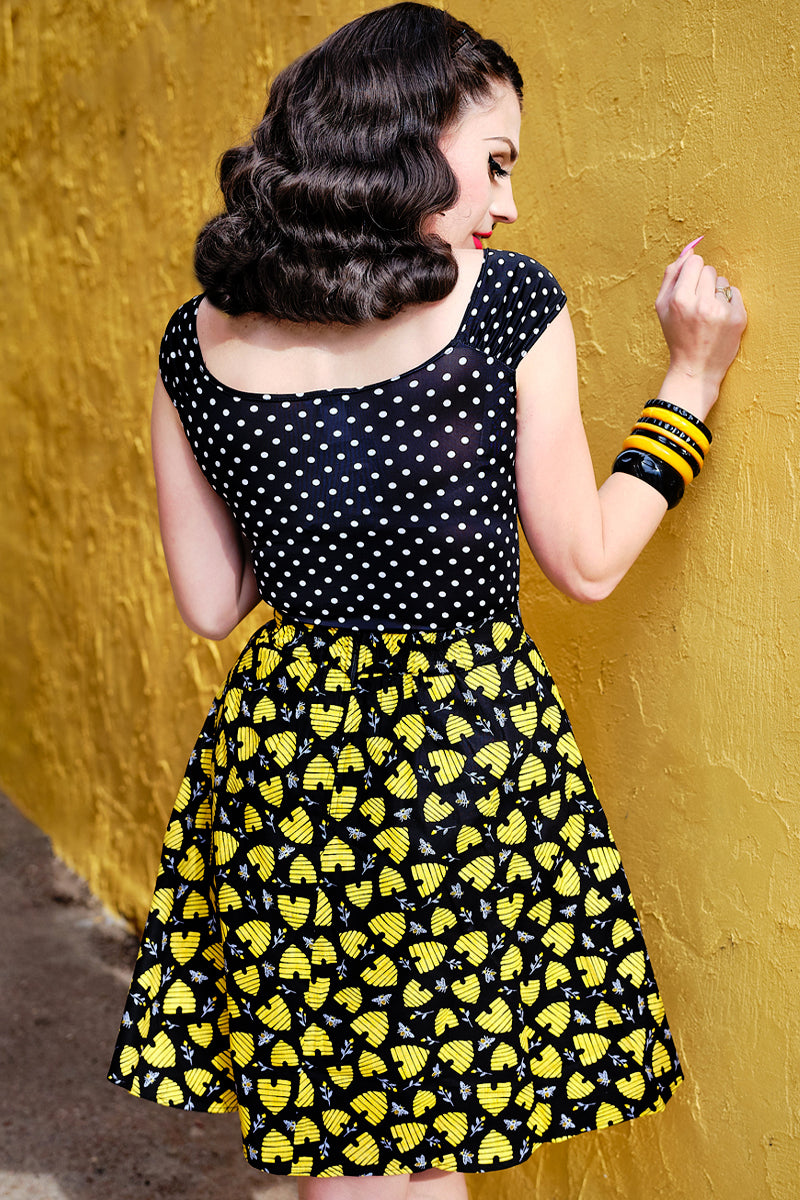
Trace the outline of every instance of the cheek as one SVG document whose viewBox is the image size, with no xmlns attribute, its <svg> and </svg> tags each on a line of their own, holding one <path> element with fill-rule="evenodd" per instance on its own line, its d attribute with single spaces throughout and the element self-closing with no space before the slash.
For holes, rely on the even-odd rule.
<svg viewBox="0 0 800 1200">
<path fill-rule="evenodd" d="M 482 163 L 480 168 L 473 168 L 463 173 L 459 178 L 460 191 L 459 206 L 467 207 L 471 210 L 484 207 L 488 202 L 488 196 L 490 188 L 489 177 Z"/>
<path fill-rule="evenodd" d="M 454 206 L 446 212 L 431 219 L 428 231 L 436 233 L 451 244 L 472 246 L 471 234 L 476 225 L 485 215 L 491 201 L 491 182 L 484 162 L 454 161 L 451 157 L 450 162 L 459 186 L 459 197 Z"/>
<path fill-rule="evenodd" d="M 482 154 L 478 159 L 474 152 L 448 156 L 448 161 L 455 175 L 459 189 L 459 197 L 451 212 L 466 216 L 488 206 L 489 200 L 490 183 L 487 167 L 487 163 Z"/>
</svg>

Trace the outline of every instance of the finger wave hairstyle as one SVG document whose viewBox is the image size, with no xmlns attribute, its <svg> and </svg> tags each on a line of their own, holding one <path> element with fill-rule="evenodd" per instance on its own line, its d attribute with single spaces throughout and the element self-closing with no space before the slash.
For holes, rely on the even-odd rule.
<svg viewBox="0 0 800 1200">
<path fill-rule="evenodd" d="M 271 87 L 265 114 L 245 144 L 229 149 L 221 158 L 219 172 L 225 210 L 205 224 L 196 242 L 194 270 L 211 303 L 230 315 L 255 312 L 294 322 L 358 324 L 391 317 L 406 305 L 442 299 L 454 288 L 458 271 L 452 252 L 442 239 L 424 231 L 429 218 L 454 206 L 459 184 L 438 145 L 443 133 L 472 102 L 487 100 L 498 83 L 510 85 L 522 100 L 522 79 L 515 61 L 497 44 L 441 10 L 415 3 L 400 3 L 353 20 L 278 74 Z"/>
</svg>

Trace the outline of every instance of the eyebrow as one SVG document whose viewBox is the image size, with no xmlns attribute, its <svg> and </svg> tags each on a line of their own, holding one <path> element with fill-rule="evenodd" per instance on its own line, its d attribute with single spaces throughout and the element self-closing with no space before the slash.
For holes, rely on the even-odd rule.
<svg viewBox="0 0 800 1200">
<path fill-rule="evenodd" d="M 519 157 L 517 148 L 509 138 L 501 135 L 497 135 L 493 137 L 486 138 L 483 140 L 492 141 L 501 141 L 506 143 L 509 148 L 510 156 L 510 160 L 513 164 Z"/>
</svg>

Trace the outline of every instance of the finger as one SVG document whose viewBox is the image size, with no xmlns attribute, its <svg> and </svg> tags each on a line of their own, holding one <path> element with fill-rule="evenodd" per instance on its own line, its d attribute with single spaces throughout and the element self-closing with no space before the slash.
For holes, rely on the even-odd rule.
<svg viewBox="0 0 800 1200">
<path fill-rule="evenodd" d="M 700 235 L 691 241 L 683 248 L 678 256 L 679 260 L 686 256 L 704 238 L 704 235 Z"/>
<path fill-rule="evenodd" d="M 682 250 L 675 260 L 667 264 L 664 273 L 664 280 L 677 277 L 680 273 L 684 264 L 691 255 L 689 252 L 694 243 L 691 243 Z"/>
<path fill-rule="evenodd" d="M 715 296 L 717 301 L 728 304 L 732 303 L 733 294 L 733 290 L 726 277 L 718 275 L 715 282 Z"/>
<path fill-rule="evenodd" d="M 696 254 L 690 254 L 683 259 L 679 266 L 679 271 L 675 281 L 675 291 L 687 295 L 696 293 L 699 284 L 706 267 L 703 258 Z M 711 268 L 714 278 L 716 278 L 716 272 Z"/>
<path fill-rule="evenodd" d="M 683 276 L 689 264 L 693 264 L 691 268 L 690 275 L 696 270 L 698 274 L 703 261 L 698 255 L 686 252 L 696 243 L 690 243 L 673 262 L 669 263 L 665 269 L 658 295 L 658 300 L 665 299 Z"/>
<path fill-rule="evenodd" d="M 717 273 L 715 268 L 711 264 L 706 264 L 701 270 L 696 286 L 696 290 L 698 297 L 713 298 L 717 283 Z"/>
<path fill-rule="evenodd" d="M 731 286 L 731 306 L 733 318 L 743 331 L 746 326 L 748 318 L 740 290 L 736 286 Z"/>
</svg>

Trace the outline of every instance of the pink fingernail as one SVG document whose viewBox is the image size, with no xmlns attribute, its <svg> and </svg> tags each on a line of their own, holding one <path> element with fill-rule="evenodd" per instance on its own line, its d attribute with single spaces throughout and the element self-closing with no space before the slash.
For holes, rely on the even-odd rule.
<svg viewBox="0 0 800 1200">
<path fill-rule="evenodd" d="M 686 255 L 703 239 L 704 235 L 699 236 L 685 246 L 679 255 L 679 259 L 682 258 Z"/>
</svg>

